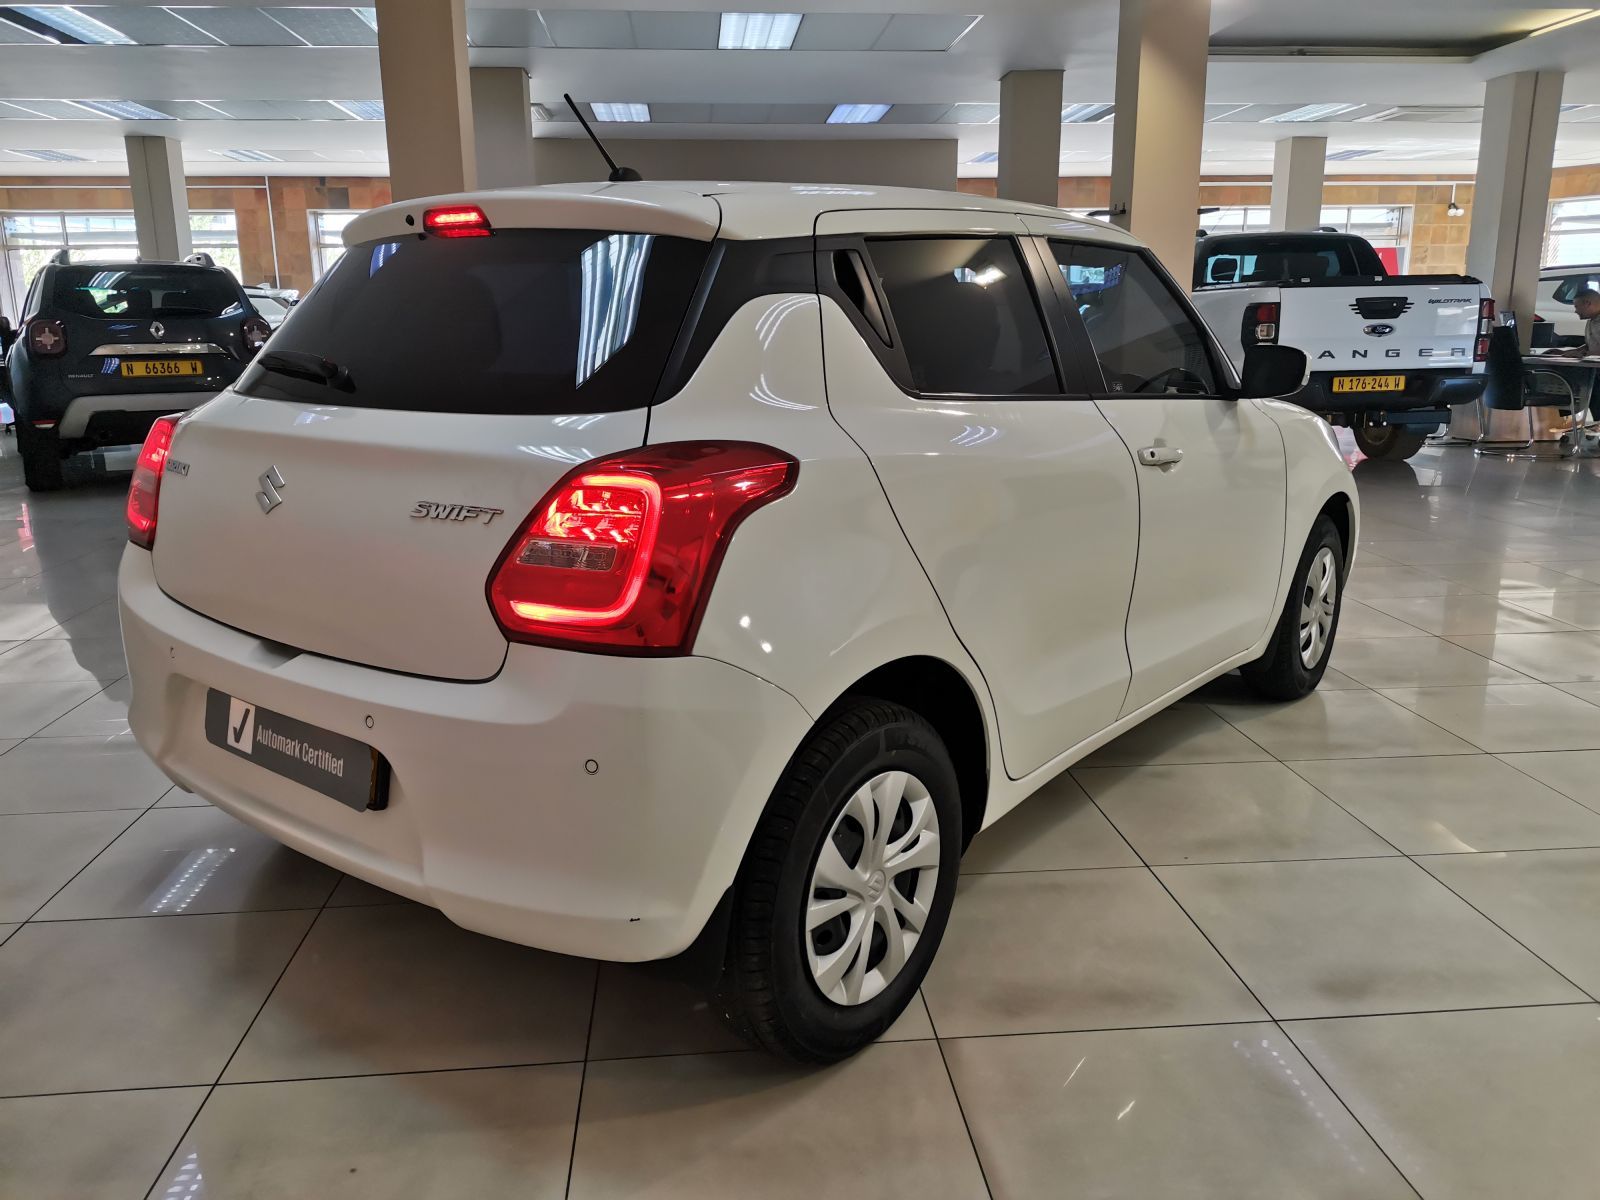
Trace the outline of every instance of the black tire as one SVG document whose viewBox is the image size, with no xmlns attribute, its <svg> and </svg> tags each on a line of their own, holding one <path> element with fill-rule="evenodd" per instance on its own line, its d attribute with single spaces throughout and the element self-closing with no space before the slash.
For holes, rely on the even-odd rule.
<svg viewBox="0 0 1600 1200">
<path fill-rule="evenodd" d="M 1289 591 L 1272 640 L 1265 654 L 1241 670 L 1242 677 L 1259 693 L 1269 699 L 1283 701 L 1299 699 L 1315 689 L 1323 677 L 1332 654 L 1342 608 L 1345 556 L 1342 538 L 1333 522 L 1325 515 L 1319 515 L 1296 567 L 1295 581 Z M 1301 639 L 1302 609 L 1314 584 L 1312 572 L 1324 550 L 1331 552 L 1334 590 L 1330 626 L 1315 662 L 1308 667 L 1302 654 Z"/>
<path fill-rule="evenodd" d="M 31 492 L 46 492 L 58 490 L 63 486 L 63 460 L 58 439 L 54 433 L 36 430 L 19 418 L 17 425 L 18 450 L 22 461 L 25 483 Z"/>
<path fill-rule="evenodd" d="M 953 902 L 962 842 L 959 784 L 945 744 L 927 721 L 901 705 L 864 697 L 848 697 L 820 721 L 792 759 L 771 796 L 747 850 L 735 883 L 728 949 L 716 996 L 726 1023 L 751 1044 L 794 1062 L 818 1064 L 840 1060 L 859 1050 L 887 1030 L 916 994 L 940 941 Z M 812 899 L 813 874 L 827 838 L 842 846 L 834 829 L 851 797 L 868 781 L 887 771 L 906 771 L 925 787 L 938 823 L 938 869 L 922 933 L 899 970 L 874 997 L 855 1004 L 838 1003 L 823 994 L 807 958 L 807 937 L 830 937 L 826 923 L 809 935 L 803 929 L 805 911 Z M 882 930 L 875 930 L 864 952 L 872 956 L 865 967 L 882 960 Z M 928 877 L 919 873 L 914 886 L 918 892 Z M 897 820 L 910 809 L 896 809 Z"/>
<path fill-rule="evenodd" d="M 1401 461 L 1408 459 L 1422 449 L 1426 442 L 1427 434 L 1403 427 L 1390 425 L 1368 425 L 1356 424 L 1352 430 L 1355 443 L 1364 456 L 1370 459 Z"/>
</svg>

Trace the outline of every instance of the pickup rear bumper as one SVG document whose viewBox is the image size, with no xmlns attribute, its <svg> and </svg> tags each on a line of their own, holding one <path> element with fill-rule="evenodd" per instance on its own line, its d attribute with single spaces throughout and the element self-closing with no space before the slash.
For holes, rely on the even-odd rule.
<svg viewBox="0 0 1600 1200">
<path fill-rule="evenodd" d="M 1289 399 L 1318 413 L 1347 413 L 1399 412 L 1416 409 L 1437 409 L 1472 403 L 1479 399 L 1485 389 L 1486 375 L 1463 372 L 1422 374 L 1408 370 L 1406 387 L 1403 391 L 1334 393 L 1332 382 L 1336 373 L 1326 372 L 1313 373 L 1305 387 Z"/>
</svg>

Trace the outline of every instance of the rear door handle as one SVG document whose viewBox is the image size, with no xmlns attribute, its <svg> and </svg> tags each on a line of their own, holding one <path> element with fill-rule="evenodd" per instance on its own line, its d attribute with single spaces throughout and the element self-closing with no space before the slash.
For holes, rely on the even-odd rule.
<svg viewBox="0 0 1600 1200">
<path fill-rule="evenodd" d="M 1164 466 L 1176 464 L 1183 459 L 1183 451 L 1177 448 L 1161 446 L 1152 446 L 1139 449 L 1137 453 L 1137 458 L 1140 465 L 1147 466 Z"/>
</svg>

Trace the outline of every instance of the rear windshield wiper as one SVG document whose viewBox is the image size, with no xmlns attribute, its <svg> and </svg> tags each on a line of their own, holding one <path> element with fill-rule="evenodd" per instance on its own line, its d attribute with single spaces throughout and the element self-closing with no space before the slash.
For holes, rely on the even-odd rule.
<svg viewBox="0 0 1600 1200">
<path fill-rule="evenodd" d="M 331 360 L 314 354 L 291 351 L 267 351 L 254 360 L 263 370 L 319 384 L 347 392 L 355 392 L 355 386 L 348 370 Z"/>
</svg>

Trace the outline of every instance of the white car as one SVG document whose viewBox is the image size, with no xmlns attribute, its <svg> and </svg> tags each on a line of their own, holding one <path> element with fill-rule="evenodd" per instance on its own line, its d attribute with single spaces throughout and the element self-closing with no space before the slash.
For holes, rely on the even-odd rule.
<svg viewBox="0 0 1600 1200">
<path fill-rule="evenodd" d="M 267 323 L 271 329 L 276 329 L 288 315 L 292 304 L 277 292 L 255 287 L 245 286 L 245 293 L 255 310 Z"/>
<path fill-rule="evenodd" d="M 889 1027 L 924 977 L 951 910 L 961 852 L 975 834 L 1096 747 L 1234 667 L 1271 697 L 1303 696 L 1324 673 L 1358 529 L 1356 490 L 1327 425 L 1302 408 L 1268 399 L 1304 382 L 1305 356 L 1278 346 L 1248 356 L 1244 386 L 1168 275 L 1125 233 L 1056 210 L 952 194 L 857 187 L 635 183 L 512 190 L 395 204 L 352 221 L 344 258 L 286 321 L 237 387 L 153 432 L 133 479 L 119 590 L 137 740 L 178 784 L 311 857 L 440 910 L 462 927 L 565 954 L 636 962 L 709 949 L 723 1012 L 751 1041 L 802 1062 L 842 1058 Z M 1087 332 L 1074 299 L 1096 309 Z"/>
<path fill-rule="evenodd" d="M 1585 321 L 1574 313 L 1572 302 L 1579 293 L 1589 289 L 1600 289 L 1600 266 L 1566 266 L 1541 268 L 1536 305 L 1536 319 L 1552 324 L 1553 331 L 1547 344 L 1540 338 L 1540 344 L 1558 345 L 1583 345 L 1585 340 Z"/>
</svg>

